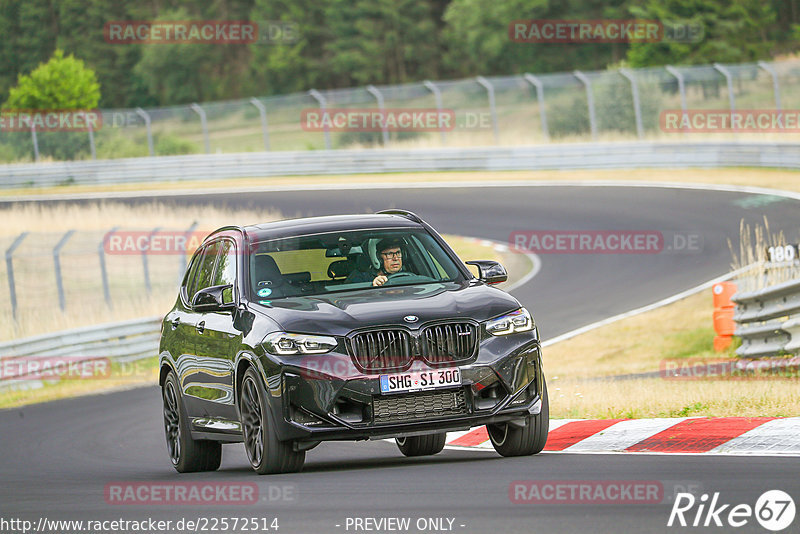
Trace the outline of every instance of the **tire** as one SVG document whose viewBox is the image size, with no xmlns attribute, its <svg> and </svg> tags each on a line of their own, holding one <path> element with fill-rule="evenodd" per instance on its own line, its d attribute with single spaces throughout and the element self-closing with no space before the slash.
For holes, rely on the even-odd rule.
<svg viewBox="0 0 800 534">
<path fill-rule="evenodd" d="M 221 463 L 222 451 L 221 442 L 207 440 L 192 440 L 188 417 L 177 384 L 177 379 L 173 371 L 170 371 L 162 387 L 163 413 L 168 454 L 174 468 L 181 473 L 217 470 Z"/>
<path fill-rule="evenodd" d="M 501 455 L 506 457 L 531 455 L 541 452 L 546 444 L 549 426 L 549 402 L 546 383 L 542 375 L 543 382 L 542 405 L 540 414 L 528 416 L 525 427 L 518 427 L 507 423 L 503 424 L 486 425 L 487 430 L 494 449 Z"/>
<path fill-rule="evenodd" d="M 251 366 L 245 373 L 242 383 L 239 401 L 240 414 L 245 447 L 250 464 L 258 474 L 271 474 L 297 472 L 301 470 L 305 459 L 305 451 L 294 451 L 291 442 L 279 441 L 275 431 L 275 425 L 272 413 L 266 401 L 267 396 L 262 379 Z"/>
<path fill-rule="evenodd" d="M 434 455 L 442 451 L 446 441 L 446 433 L 439 433 L 401 438 L 396 438 L 396 442 L 399 449 L 404 455 L 408 457 Z"/>
</svg>

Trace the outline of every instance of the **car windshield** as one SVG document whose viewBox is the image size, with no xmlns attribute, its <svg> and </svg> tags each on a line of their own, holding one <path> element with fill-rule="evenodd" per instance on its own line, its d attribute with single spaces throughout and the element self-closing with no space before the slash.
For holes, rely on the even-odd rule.
<svg viewBox="0 0 800 534">
<path fill-rule="evenodd" d="M 258 242 L 250 255 L 250 292 L 252 300 L 268 302 L 273 299 L 297 296 L 323 295 L 328 293 L 385 286 L 449 282 L 462 280 L 463 276 L 453 260 L 429 233 L 424 231 L 404 229 L 400 230 L 365 230 L 329 233 Z"/>
</svg>

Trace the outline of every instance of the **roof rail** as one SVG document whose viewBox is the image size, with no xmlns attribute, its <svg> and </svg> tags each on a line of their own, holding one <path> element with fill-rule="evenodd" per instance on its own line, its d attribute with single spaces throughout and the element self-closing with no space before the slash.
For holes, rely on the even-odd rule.
<svg viewBox="0 0 800 534">
<path fill-rule="evenodd" d="M 422 219 L 414 213 L 410 211 L 399 209 L 389 209 L 377 212 L 377 214 L 397 215 L 402 216 L 408 219 L 418 223 L 425 223 Z"/>
</svg>

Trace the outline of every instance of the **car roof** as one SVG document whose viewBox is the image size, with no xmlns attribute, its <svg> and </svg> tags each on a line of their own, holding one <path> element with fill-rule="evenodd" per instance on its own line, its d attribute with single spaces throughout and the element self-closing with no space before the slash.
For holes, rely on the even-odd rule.
<svg viewBox="0 0 800 534">
<path fill-rule="evenodd" d="M 247 226 L 242 228 L 252 241 L 260 241 L 315 234 L 342 231 L 396 228 L 422 228 L 421 224 L 401 215 L 385 214 L 364 214 L 360 215 L 347 215 L 325 216 L 289 219 Z"/>
</svg>

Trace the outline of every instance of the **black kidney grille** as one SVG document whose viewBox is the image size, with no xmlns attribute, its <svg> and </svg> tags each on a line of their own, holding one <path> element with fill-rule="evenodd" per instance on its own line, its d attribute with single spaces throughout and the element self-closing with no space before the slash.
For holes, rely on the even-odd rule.
<svg viewBox="0 0 800 534">
<path fill-rule="evenodd" d="M 360 370 L 368 372 L 380 372 L 406 369 L 411 363 L 413 358 L 412 351 L 412 338 L 408 331 L 396 329 L 398 330 L 380 330 L 358 333 L 350 338 L 350 347 L 354 363 Z"/>
<path fill-rule="evenodd" d="M 445 323 L 425 327 L 420 336 L 421 357 L 429 364 L 438 365 L 451 363 L 456 364 L 469 359 L 474 355 L 478 341 L 478 331 L 477 326 L 471 323 Z"/>
<path fill-rule="evenodd" d="M 373 397 L 373 416 L 375 424 L 405 421 L 411 422 L 463 414 L 467 414 L 467 406 L 464 388 L 408 394 L 399 394 Z"/>
</svg>

